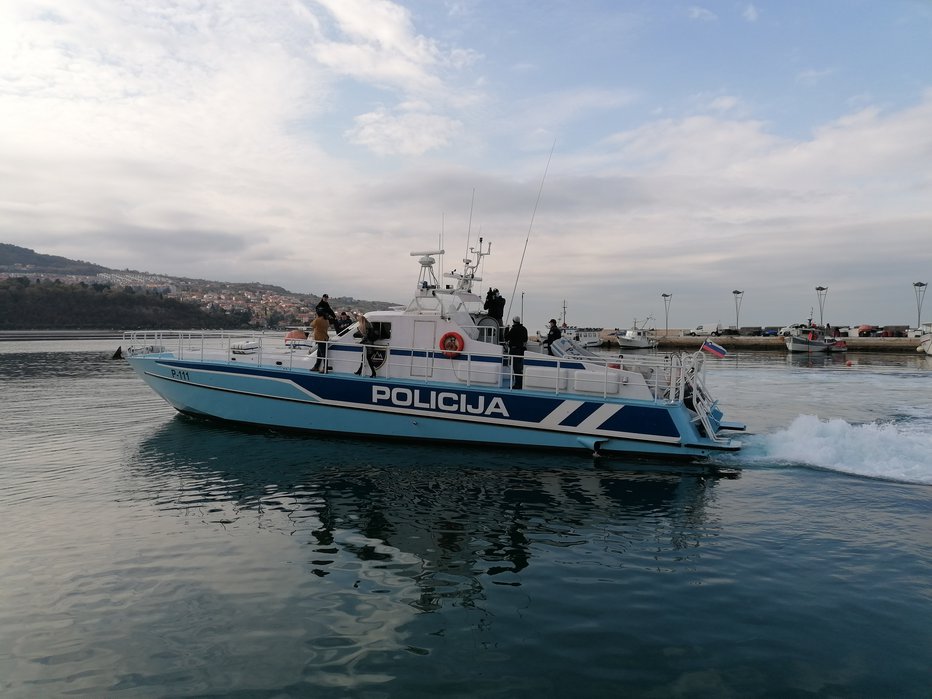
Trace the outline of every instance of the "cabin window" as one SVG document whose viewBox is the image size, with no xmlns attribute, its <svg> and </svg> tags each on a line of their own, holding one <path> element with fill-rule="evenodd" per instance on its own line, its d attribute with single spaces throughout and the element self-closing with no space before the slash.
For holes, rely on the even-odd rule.
<svg viewBox="0 0 932 699">
<path fill-rule="evenodd" d="M 391 322 L 373 322 L 372 324 L 375 335 L 378 339 L 387 340 L 391 338 Z"/>
</svg>

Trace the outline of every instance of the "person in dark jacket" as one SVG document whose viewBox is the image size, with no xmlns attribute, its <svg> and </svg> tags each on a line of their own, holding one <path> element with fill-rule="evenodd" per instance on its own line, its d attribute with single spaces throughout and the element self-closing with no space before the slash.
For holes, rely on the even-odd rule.
<svg viewBox="0 0 932 699">
<path fill-rule="evenodd" d="M 519 316 L 514 316 L 513 323 L 506 331 L 506 338 L 508 345 L 508 351 L 512 358 L 512 364 L 513 378 L 512 387 L 520 390 L 523 386 L 523 359 L 525 352 L 528 339 L 528 333 L 526 328 L 521 324 L 521 320 Z"/>
<path fill-rule="evenodd" d="M 549 355 L 553 355 L 551 346 L 554 341 L 562 337 L 562 333 L 560 329 L 557 325 L 557 321 L 554 319 L 550 319 L 549 324 L 548 333 L 544 343 L 547 349 Z"/>
<path fill-rule="evenodd" d="M 484 305 L 484 309 L 488 311 L 489 316 L 493 317 L 498 321 L 500 326 L 502 324 L 505 305 L 505 298 L 501 296 L 498 289 L 490 289 L 487 293 L 486 299 Z"/>
<path fill-rule="evenodd" d="M 328 294 L 324 294 L 318 303 L 315 308 L 316 313 L 326 318 L 328 322 L 332 324 L 336 321 L 336 316 L 329 303 L 329 298 Z"/>
</svg>

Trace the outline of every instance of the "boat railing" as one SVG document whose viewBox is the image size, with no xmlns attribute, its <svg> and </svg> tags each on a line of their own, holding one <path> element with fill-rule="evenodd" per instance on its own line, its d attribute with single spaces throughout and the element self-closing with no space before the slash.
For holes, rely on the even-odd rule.
<svg viewBox="0 0 932 699">
<path fill-rule="evenodd" d="M 624 392 L 617 370 L 641 374 L 653 401 L 672 403 L 693 401 L 697 413 L 704 418 L 714 405 L 703 381 L 703 355 L 678 353 L 615 357 L 608 356 L 564 357 L 531 355 L 523 357 L 523 389 L 556 394 L 576 393 L 581 385 L 589 395 L 606 398 Z M 316 359 L 316 343 L 311 340 L 287 344 L 281 333 L 257 331 L 127 331 L 123 336 L 128 355 L 169 353 L 178 359 L 199 361 L 204 360 L 275 367 L 281 369 L 307 371 Z M 445 365 L 457 382 L 466 385 L 513 388 L 513 368 L 516 357 L 506 354 L 474 352 L 462 352 L 449 366 L 440 363 L 448 358 L 441 349 L 391 347 L 386 344 L 360 345 L 358 339 L 345 335 L 328 340 L 328 354 L 333 362 L 336 347 L 351 347 L 385 353 L 379 368 L 380 377 L 429 382 L 436 380 Z M 423 372 L 412 372 L 412 357 L 415 353 L 424 361 Z M 581 366 L 586 372 L 574 379 Z M 495 330 L 478 325 L 480 331 Z M 709 434 L 715 433 L 709 424 Z"/>
</svg>

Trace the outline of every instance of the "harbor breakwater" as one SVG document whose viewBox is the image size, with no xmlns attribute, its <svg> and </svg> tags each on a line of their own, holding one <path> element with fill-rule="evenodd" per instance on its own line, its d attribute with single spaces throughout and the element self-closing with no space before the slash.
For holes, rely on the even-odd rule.
<svg viewBox="0 0 932 699">
<path fill-rule="evenodd" d="M 839 338 L 845 342 L 849 351 L 866 352 L 916 352 L 919 345 L 919 338 L 867 337 Z M 730 351 L 747 350 L 758 350 L 787 351 L 783 336 L 728 336 L 710 337 L 716 343 Z M 659 349 L 675 349 L 692 350 L 699 349 L 706 338 L 690 336 L 667 336 L 657 335 Z"/>
<path fill-rule="evenodd" d="M 97 339 L 104 340 L 108 339 L 119 340 L 123 337 L 120 331 L 96 330 L 31 330 L 29 331 L 0 331 L 0 341 L 49 340 L 64 340 L 68 341 Z M 860 338 L 842 338 L 850 351 L 865 352 L 916 352 L 919 345 L 919 338 L 866 337 Z M 786 351 L 783 336 L 724 336 L 710 338 L 715 342 L 730 351 Z M 658 343 L 658 350 L 698 350 L 706 338 L 701 336 L 662 335 L 662 333 L 654 336 Z M 607 339 L 602 346 L 609 348 L 618 347 Z"/>
</svg>

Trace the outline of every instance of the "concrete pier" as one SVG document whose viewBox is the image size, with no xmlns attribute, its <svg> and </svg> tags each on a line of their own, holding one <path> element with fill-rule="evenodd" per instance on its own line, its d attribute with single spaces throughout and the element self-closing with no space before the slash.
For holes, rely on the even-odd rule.
<svg viewBox="0 0 932 699">
<path fill-rule="evenodd" d="M 850 338 L 838 338 L 845 342 L 850 352 L 900 352 L 915 353 L 919 345 L 919 338 L 866 337 Z M 758 337 L 754 336 L 726 336 L 708 338 L 730 351 L 751 350 L 766 350 L 787 352 L 783 336 Z M 702 344 L 706 337 L 678 336 L 665 336 L 658 334 L 654 336 L 658 341 L 658 349 L 697 350 Z"/>
</svg>

